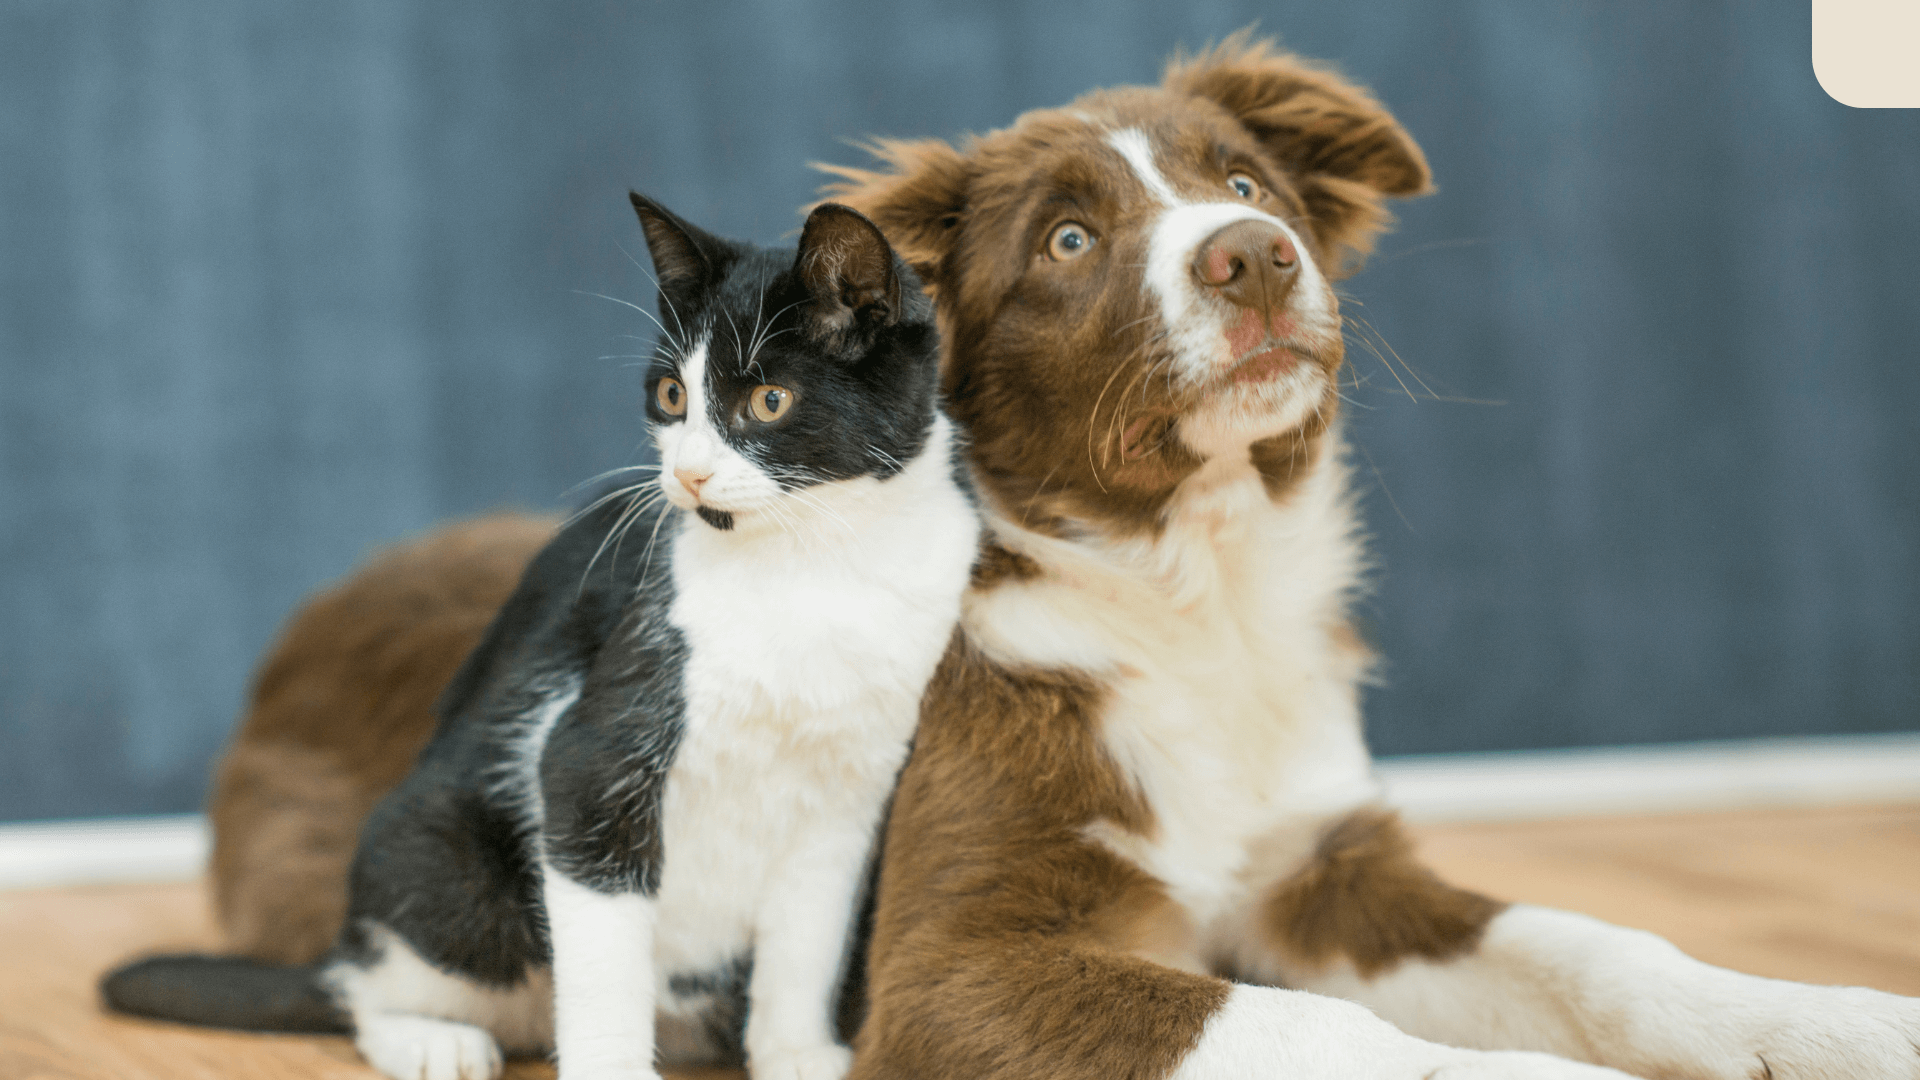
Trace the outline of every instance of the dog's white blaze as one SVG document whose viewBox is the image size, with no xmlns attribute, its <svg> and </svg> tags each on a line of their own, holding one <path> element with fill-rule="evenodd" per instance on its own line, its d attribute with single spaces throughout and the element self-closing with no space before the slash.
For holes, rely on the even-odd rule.
<svg viewBox="0 0 1920 1080">
<path fill-rule="evenodd" d="M 656 912 L 654 902 L 637 893 L 606 894 L 574 881 L 550 865 L 542 865 L 542 891 L 553 954 L 553 1011 L 556 1054 L 562 1076 L 644 1080 L 654 1077 L 654 1018 L 655 978 L 653 961 Z"/>
<path fill-rule="evenodd" d="M 1240 911 L 1306 859 L 1324 822 L 1380 798 L 1361 734 L 1356 693 L 1357 659 L 1337 653 L 1327 634 L 1361 572 L 1336 431 L 1332 447 L 1290 500 L 1276 506 L 1247 459 L 1217 458 L 1182 484 L 1158 539 L 1109 544 L 1039 536 L 1001 518 L 992 523 L 1002 543 L 1033 558 L 1051 573 L 1030 582 L 1012 582 L 967 598 L 966 621 L 970 637 L 984 650 L 1014 664 L 1073 667 L 1101 675 L 1108 688 L 1100 736 L 1112 760 L 1138 785 L 1154 815 L 1155 829 L 1145 837 L 1099 822 L 1087 834 L 1165 883 L 1210 952 L 1197 965 L 1247 946 Z"/>
<path fill-rule="evenodd" d="M 1144 132 L 1137 128 L 1129 128 L 1109 133 L 1106 140 L 1127 162 L 1143 185 L 1165 206 L 1178 205 L 1181 200 L 1155 164 L 1151 142 Z"/>
<path fill-rule="evenodd" d="M 1340 327 L 1337 305 L 1330 284 L 1297 230 L 1290 223 L 1244 203 L 1220 197 L 1184 198 L 1156 165 L 1151 140 L 1141 129 L 1129 128 L 1107 134 L 1106 141 L 1127 163 L 1135 177 L 1160 208 L 1150 229 L 1143 281 L 1150 300 L 1159 309 L 1168 345 L 1177 358 L 1176 375 L 1190 383 L 1205 383 L 1237 361 L 1226 337 L 1232 315 L 1193 281 L 1192 266 L 1197 249 L 1208 238 L 1229 225 L 1246 220 L 1264 221 L 1282 230 L 1294 244 L 1300 260 L 1299 279 L 1287 303 L 1299 337 L 1325 346 L 1338 339 Z M 1183 441 L 1203 456 L 1226 451 L 1296 427 L 1321 400 L 1326 388 L 1324 374 L 1302 370 L 1304 364 L 1286 378 L 1221 393 L 1202 413 L 1178 426 Z"/>
</svg>

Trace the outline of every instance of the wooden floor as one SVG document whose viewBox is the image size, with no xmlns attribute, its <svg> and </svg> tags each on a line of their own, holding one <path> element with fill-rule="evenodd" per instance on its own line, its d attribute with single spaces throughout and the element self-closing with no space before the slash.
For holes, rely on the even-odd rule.
<svg viewBox="0 0 1920 1080">
<path fill-rule="evenodd" d="M 1920 805 L 1445 827 L 1420 829 L 1429 861 L 1448 878 L 1500 897 L 1561 907 L 1660 932 L 1701 959 L 1761 974 L 1814 982 L 1859 985 L 1920 996 Z M 102 969 L 144 951 L 213 946 L 215 942 L 199 886 L 182 884 L 0 892 L 0 1080 L 195 1080 L 230 1077 L 370 1080 L 346 1039 L 231 1034 L 104 1016 L 98 1009 L 92 985 Z M 508 1072 L 516 1080 L 551 1077 L 549 1065 L 522 1061 Z"/>
</svg>

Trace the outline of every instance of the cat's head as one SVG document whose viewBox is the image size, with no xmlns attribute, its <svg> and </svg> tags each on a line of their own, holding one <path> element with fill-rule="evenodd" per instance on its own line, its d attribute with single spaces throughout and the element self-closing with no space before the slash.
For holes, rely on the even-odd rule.
<svg viewBox="0 0 1920 1080">
<path fill-rule="evenodd" d="M 922 454 L 935 422 L 938 393 L 937 342 L 931 303 L 875 225 L 855 210 L 834 204 L 820 205 L 807 219 L 798 248 L 762 248 L 713 236 L 638 193 L 632 194 L 657 274 L 663 332 L 646 380 L 648 414 L 661 465 L 659 484 L 670 501 L 720 530 L 754 521 L 776 523 L 784 512 L 821 504 L 822 486 L 889 478 Z"/>
</svg>

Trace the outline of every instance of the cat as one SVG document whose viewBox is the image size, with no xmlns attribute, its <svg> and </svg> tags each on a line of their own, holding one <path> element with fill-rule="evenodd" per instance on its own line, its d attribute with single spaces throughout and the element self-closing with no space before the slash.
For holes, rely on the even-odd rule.
<svg viewBox="0 0 1920 1080">
<path fill-rule="evenodd" d="M 601 499 L 547 545 L 440 701 L 441 724 L 412 773 L 370 815 L 353 862 L 346 926 L 326 959 L 309 967 L 276 967 L 241 957 L 156 957 L 108 975 L 102 990 L 120 1010 L 237 1028 L 352 1031 L 365 1059 L 395 1080 L 495 1077 L 507 1053 L 555 1047 L 562 1077 L 653 1077 L 656 1063 L 746 1063 L 758 1080 L 838 1080 L 851 1058 L 834 1034 L 838 995 L 858 964 L 856 923 L 889 793 L 906 757 L 924 687 L 950 642 L 981 529 L 952 426 L 939 407 L 937 335 L 928 298 L 871 221 L 843 206 L 824 204 L 809 215 L 797 249 L 758 249 L 709 235 L 635 192 L 659 286 L 662 338 L 645 383 L 659 474 Z"/>
</svg>

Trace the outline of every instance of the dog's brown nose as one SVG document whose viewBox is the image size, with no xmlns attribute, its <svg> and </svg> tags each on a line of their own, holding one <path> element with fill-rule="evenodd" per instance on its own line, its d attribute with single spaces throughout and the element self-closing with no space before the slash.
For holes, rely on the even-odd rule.
<svg viewBox="0 0 1920 1080">
<path fill-rule="evenodd" d="M 1269 222 L 1250 219 L 1233 223 L 1217 231 L 1199 246 L 1192 267 L 1196 280 L 1238 307 L 1278 313 L 1298 279 L 1299 256 L 1285 230 Z"/>
</svg>

